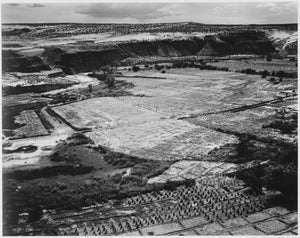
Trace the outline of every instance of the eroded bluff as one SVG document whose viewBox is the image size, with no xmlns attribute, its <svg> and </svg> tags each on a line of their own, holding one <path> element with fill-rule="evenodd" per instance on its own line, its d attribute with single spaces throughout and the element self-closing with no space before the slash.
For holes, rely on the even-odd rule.
<svg viewBox="0 0 300 238">
<path fill-rule="evenodd" d="M 76 49 L 68 48 L 67 45 L 60 47 L 50 47 L 46 48 L 42 56 L 38 57 L 26 57 L 11 51 L 3 51 L 3 71 L 35 72 L 49 68 L 49 65 L 62 68 L 65 73 L 70 74 L 95 70 L 104 65 L 110 64 L 114 64 L 124 59 L 129 58 L 147 57 L 151 56 L 166 57 L 191 56 L 193 55 L 202 56 L 223 56 L 235 54 L 244 54 L 267 55 L 277 53 L 273 45 L 264 32 L 254 31 L 240 31 L 242 32 L 225 33 L 207 36 L 203 38 L 193 38 L 182 40 L 173 40 L 141 41 L 134 42 L 116 43 L 106 46 L 91 44 L 84 46 L 80 46 Z"/>
</svg>

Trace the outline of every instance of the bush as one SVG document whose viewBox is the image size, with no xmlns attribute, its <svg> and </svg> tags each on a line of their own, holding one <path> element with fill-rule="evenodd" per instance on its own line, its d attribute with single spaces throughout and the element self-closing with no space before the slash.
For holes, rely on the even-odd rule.
<svg viewBox="0 0 300 238">
<path fill-rule="evenodd" d="M 190 66 L 191 65 L 187 62 L 176 62 L 174 63 L 173 64 L 173 68 L 185 68 Z"/>
<path fill-rule="evenodd" d="M 288 73 L 284 71 L 280 70 L 282 71 L 278 71 L 277 74 L 276 72 L 274 76 L 280 77 L 280 78 L 284 77 L 289 78 L 296 78 L 297 77 L 297 73 Z"/>
<path fill-rule="evenodd" d="M 292 164 L 276 164 L 278 165 L 273 165 L 267 168 L 265 176 L 263 178 L 268 189 L 273 190 L 279 191 L 282 193 L 285 203 L 285 205 L 287 205 L 291 207 L 296 207 L 297 205 L 297 166 L 296 166 Z"/>
<path fill-rule="evenodd" d="M 39 221 L 42 217 L 43 214 L 42 209 L 40 205 L 36 205 L 38 206 L 34 206 L 31 210 L 30 208 L 29 214 L 28 221 L 31 222 Z"/>
<path fill-rule="evenodd" d="M 139 66 L 133 66 L 132 69 L 134 72 L 138 72 L 140 70 Z"/>
<path fill-rule="evenodd" d="M 241 73 L 250 74 L 256 74 L 258 73 L 254 70 L 250 68 L 245 69 L 247 70 L 241 70 Z"/>
<path fill-rule="evenodd" d="M 123 185 L 129 185 L 129 184 L 133 186 L 139 186 L 143 185 L 145 181 L 144 181 L 142 177 L 134 175 L 130 175 L 130 176 L 123 177 L 120 184 Z"/>
<path fill-rule="evenodd" d="M 276 129 L 279 129 L 282 133 L 287 134 L 289 134 L 297 128 L 297 122 L 292 120 L 279 120 L 277 119 L 270 123 L 269 125 L 263 127 L 268 127 Z"/>
<path fill-rule="evenodd" d="M 266 70 L 259 72 L 262 76 L 262 78 L 267 78 L 265 77 L 270 75 L 270 73 Z"/>
<path fill-rule="evenodd" d="M 156 64 L 154 67 L 155 69 L 159 71 L 160 70 L 164 68 L 164 67 L 165 66 L 161 65 Z"/>
<path fill-rule="evenodd" d="M 75 133 L 73 134 L 69 137 L 67 139 L 67 144 L 70 145 L 75 146 L 75 145 L 92 144 L 94 143 L 91 139 L 84 134 L 82 133 Z"/>
<path fill-rule="evenodd" d="M 268 80 L 271 82 L 275 82 L 275 77 L 274 79 L 273 77 Z"/>
<path fill-rule="evenodd" d="M 120 174 L 115 174 L 111 177 L 111 181 L 116 184 L 120 183 L 122 179 L 122 175 Z"/>
<path fill-rule="evenodd" d="M 166 73 L 166 71 L 164 70 L 162 70 L 161 73 Z"/>
<path fill-rule="evenodd" d="M 204 70 L 217 70 L 219 69 L 215 66 L 209 65 L 201 65 L 200 64 L 199 69 Z"/>
<path fill-rule="evenodd" d="M 258 164 L 250 169 L 245 168 L 234 175 L 241 179 L 256 192 L 260 193 L 263 186 L 271 190 L 280 191 L 282 194 L 283 202 L 292 206 L 296 206 L 297 202 L 297 167 L 298 162 L 297 149 L 297 144 L 291 143 L 281 143 L 269 144 L 265 143 L 260 147 L 254 147 L 251 145 L 251 141 L 247 141 L 247 137 L 241 140 L 238 157 L 248 156 L 248 161 L 257 161 L 255 160 L 267 161 L 270 163 L 263 165 Z"/>
</svg>

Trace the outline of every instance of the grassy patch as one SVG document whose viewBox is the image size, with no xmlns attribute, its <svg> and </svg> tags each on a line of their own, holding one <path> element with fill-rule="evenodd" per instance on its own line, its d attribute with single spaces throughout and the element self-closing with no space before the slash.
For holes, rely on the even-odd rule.
<svg viewBox="0 0 300 238">
<path fill-rule="evenodd" d="M 109 199 L 120 199 L 137 194 L 150 191 L 154 189 L 172 188 L 181 185 L 179 184 L 147 185 L 147 180 L 169 168 L 172 162 L 155 161 L 147 160 L 125 154 L 113 152 L 107 148 L 95 146 L 91 140 L 82 133 L 76 133 L 70 137 L 56 147 L 50 158 L 54 165 L 36 170 L 20 170 L 11 172 L 4 175 L 3 189 L 4 217 L 5 222 L 11 225 L 16 224 L 18 215 L 23 212 L 28 212 L 30 217 L 30 221 L 36 221 L 40 219 L 42 214 L 42 209 L 78 209 L 84 206 L 92 205 L 106 201 Z"/>
<path fill-rule="evenodd" d="M 294 209 L 297 205 L 297 177 L 298 157 L 297 144 L 292 143 L 280 144 L 281 143 L 273 144 L 267 144 L 263 147 L 252 147 L 251 142 L 245 139 L 240 145 L 239 151 L 240 159 L 247 159 L 247 161 L 257 161 L 257 165 L 249 169 L 245 168 L 236 173 L 238 177 L 246 182 L 255 192 L 261 193 L 263 186 L 270 190 L 281 191 L 282 204 Z M 264 161 L 269 160 L 267 164 L 261 166 L 258 161 Z"/>
</svg>

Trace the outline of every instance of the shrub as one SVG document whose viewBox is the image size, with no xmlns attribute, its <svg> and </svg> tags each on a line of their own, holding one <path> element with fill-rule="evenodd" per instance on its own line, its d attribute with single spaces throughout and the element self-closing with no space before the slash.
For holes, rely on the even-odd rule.
<svg viewBox="0 0 300 238">
<path fill-rule="evenodd" d="M 134 175 L 130 175 L 130 176 L 123 177 L 120 184 L 123 185 L 129 185 L 129 184 L 133 186 L 139 186 L 143 184 L 144 182 L 143 178 L 139 176 Z"/>
<path fill-rule="evenodd" d="M 162 70 L 161 73 L 166 73 L 166 71 L 164 70 Z"/>
<path fill-rule="evenodd" d="M 156 64 L 154 67 L 155 69 L 159 71 L 160 70 L 164 68 L 164 67 L 165 66 L 161 65 Z"/>
<path fill-rule="evenodd" d="M 38 206 L 34 206 L 31 210 L 30 208 L 28 219 L 29 222 L 33 222 L 37 221 L 41 219 L 43 214 L 42 209 L 40 205 L 36 205 Z"/>
<path fill-rule="evenodd" d="M 275 81 L 275 77 L 274 79 L 273 77 L 269 79 L 270 82 L 274 82 Z"/>
<path fill-rule="evenodd" d="M 271 127 L 269 128 L 279 129 L 282 133 L 286 134 L 290 134 L 291 132 L 297 128 L 297 122 L 296 122 L 292 120 L 277 120 L 279 119 L 275 120 L 265 127 Z"/>
<path fill-rule="evenodd" d="M 286 205 L 290 206 L 291 207 L 296 207 L 297 205 L 297 166 L 296 166 L 292 164 L 279 164 L 275 165 L 272 165 L 266 169 L 266 173 L 264 177 L 263 178 L 268 189 L 273 190 L 280 191 L 282 194 Z"/>
<path fill-rule="evenodd" d="M 254 161 L 258 159 L 269 162 L 268 164 L 262 165 L 258 164 L 250 169 L 246 168 L 237 172 L 235 175 L 247 184 L 256 192 L 261 192 L 261 188 L 264 187 L 271 190 L 280 191 L 282 194 L 283 202 L 292 206 L 296 206 L 297 202 L 297 166 L 298 162 L 297 149 L 297 144 L 291 143 L 284 143 L 266 144 L 262 147 L 255 147 L 250 150 L 251 144 L 246 138 L 241 141 L 239 151 L 241 156 L 248 156 L 250 161 Z M 252 154 L 251 150 L 256 152 Z"/>
<path fill-rule="evenodd" d="M 209 65 L 201 65 L 200 64 L 199 69 L 204 70 L 217 70 L 219 69 L 215 66 Z"/>
<path fill-rule="evenodd" d="M 120 174 L 115 174 L 111 177 L 111 181 L 116 184 L 120 183 L 122 179 L 122 175 Z"/>
<path fill-rule="evenodd" d="M 139 66 L 133 66 L 132 69 L 134 72 L 138 72 L 140 70 Z"/>
<path fill-rule="evenodd" d="M 250 74 L 256 74 L 258 73 L 254 70 L 250 68 L 245 69 L 247 70 L 241 70 L 241 73 Z"/>
<path fill-rule="evenodd" d="M 266 70 L 259 72 L 262 76 L 262 78 L 267 78 L 265 77 L 270 75 L 270 73 Z"/>
</svg>

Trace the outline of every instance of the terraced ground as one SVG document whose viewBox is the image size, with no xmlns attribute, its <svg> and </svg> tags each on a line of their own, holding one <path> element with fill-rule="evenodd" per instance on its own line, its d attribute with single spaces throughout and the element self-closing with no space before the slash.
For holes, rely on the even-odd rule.
<svg viewBox="0 0 300 238">
<path fill-rule="evenodd" d="M 85 210 L 84 212 L 68 217 L 67 221 L 70 228 L 59 228 L 59 235 L 129 235 L 233 235 L 265 235 L 276 234 L 293 235 L 297 234 L 297 214 L 279 207 L 275 207 L 267 209 L 267 195 L 255 196 L 247 194 L 247 189 L 236 180 L 221 176 L 219 177 L 206 177 L 198 180 L 196 185 L 191 187 L 185 188 L 181 187 L 173 191 L 167 191 L 163 190 L 129 198 L 122 201 L 122 205 L 114 208 L 114 214 L 110 214 L 111 210 L 107 210 L 95 207 L 91 210 Z M 55 223 L 61 223 L 66 222 L 66 217 L 55 216 L 53 219 Z M 89 216 L 89 220 L 85 219 Z M 71 221 L 72 225 L 68 222 Z"/>
<path fill-rule="evenodd" d="M 28 229 L 28 226 L 18 227 L 19 234 L 36 235 L 49 234 L 49 230 L 58 235 L 77 235 L 84 236 L 107 235 L 125 235 L 129 236 L 150 235 L 297 235 L 297 212 L 288 210 L 282 207 L 270 207 L 270 202 L 275 194 L 269 193 L 258 195 L 251 193 L 251 189 L 240 180 L 216 172 L 200 175 L 193 186 L 182 186 L 172 190 L 161 190 L 135 196 L 119 201 L 112 201 L 83 209 L 76 212 L 52 213 L 44 213 L 44 222 L 47 221 L 47 229 Z"/>
<path fill-rule="evenodd" d="M 32 110 L 26 110 L 28 111 L 23 111 L 18 117 L 17 115 L 15 122 L 25 126 L 23 126 L 17 130 L 13 138 L 21 138 L 41 136 L 48 135 L 49 133 L 40 120 L 36 112 Z"/>
<path fill-rule="evenodd" d="M 280 92 L 296 88 L 296 80 L 286 80 L 279 84 L 275 85 L 259 76 L 215 71 L 203 71 L 190 69 L 172 69 L 163 74 L 151 70 L 134 73 L 123 71 L 124 79 L 135 84 L 134 88 L 130 89 L 132 96 L 94 98 L 73 103 L 49 108 L 52 116 L 56 116 L 76 130 L 89 129 L 85 134 L 93 140 L 96 145 L 106 146 L 115 151 L 136 156 L 150 160 L 167 160 L 175 162 L 162 173 L 149 179 L 148 184 L 162 184 L 170 182 L 194 180 L 195 184 L 184 185 L 159 191 L 153 191 L 119 200 L 111 200 L 75 211 L 44 211 L 42 221 L 30 224 L 20 223 L 17 228 L 13 229 L 16 234 L 39 235 L 57 234 L 62 235 L 297 235 L 297 210 L 282 207 L 278 201 L 278 192 L 262 189 L 262 193 L 258 193 L 247 183 L 236 176 L 238 171 L 261 166 L 268 166 L 269 160 L 238 162 L 229 159 L 236 156 L 236 149 L 239 143 L 239 135 L 248 134 L 261 143 L 267 141 L 291 143 L 298 139 L 295 132 L 286 134 L 277 129 L 263 126 L 276 118 L 278 110 L 295 111 L 297 103 L 297 94 L 287 94 L 282 98 L 276 97 Z M 123 177 L 131 173 L 129 169 Z"/>
</svg>

